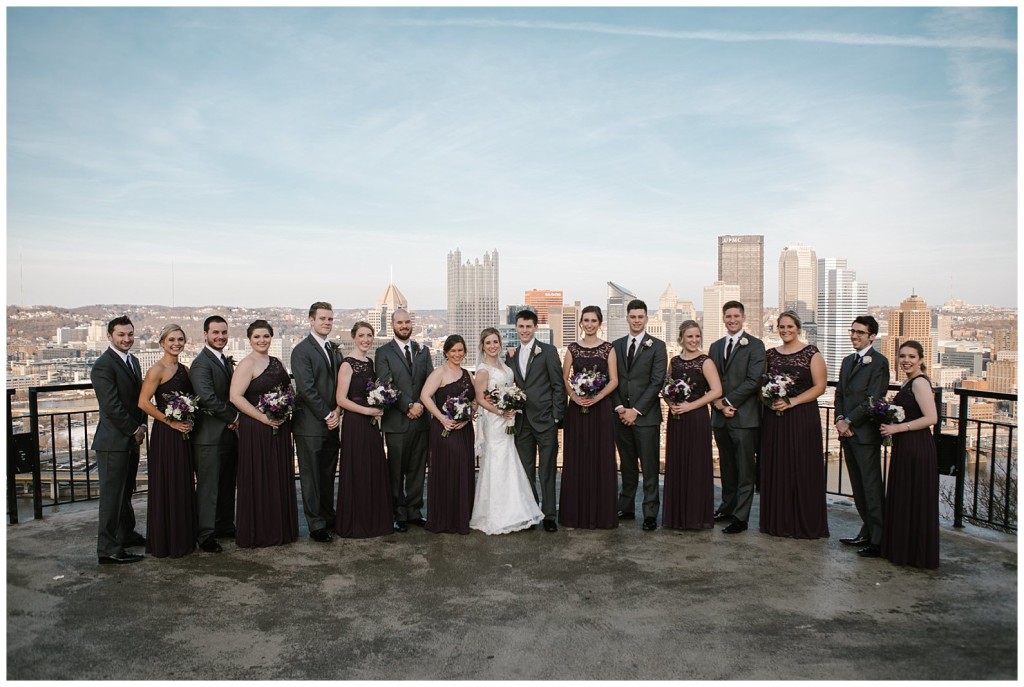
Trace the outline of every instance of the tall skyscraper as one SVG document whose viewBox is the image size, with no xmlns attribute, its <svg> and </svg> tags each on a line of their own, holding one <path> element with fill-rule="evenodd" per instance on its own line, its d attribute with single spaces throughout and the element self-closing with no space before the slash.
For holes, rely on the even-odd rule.
<svg viewBox="0 0 1024 687">
<path fill-rule="evenodd" d="M 739 285 L 717 281 L 712 284 L 704 287 L 703 298 L 703 313 L 702 336 L 705 349 L 709 347 L 711 343 L 726 335 L 726 329 L 722 319 L 722 307 L 729 300 L 740 300 L 740 289 Z M 746 323 L 748 331 L 750 325 L 749 312 L 744 303 L 744 310 L 748 313 Z"/>
<path fill-rule="evenodd" d="M 549 313 L 558 313 L 563 303 L 563 292 L 559 290 L 527 290 L 525 294 L 524 302 L 528 305 L 533 306 L 538 317 L 538 324 L 549 324 Z"/>
<path fill-rule="evenodd" d="M 821 351 L 827 367 L 829 380 L 837 380 L 842 360 L 847 355 L 853 351 L 849 336 L 850 326 L 854 318 L 867 312 L 867 284 L 856 281 L 856 273 L 848 268 L 846 258 L 824 258 L 817 261 L 818 268 L 817 281 L 818 292 L 817 301 L 817 346 Z"/>
<path fill-rule="evenodd" d="M 408 301 L 394 283 L 390 283 L 383 293 L 377 300 L 374 308 L 368 311 L 368 321 L 374 328 L 377 337 L 384 338 L 392 338 L 394 334 L 391 321 L 392 314 L 399 309 L 408 309 Z"/>
<path fill-rule="evenodd" d="M 626 321 L 626 305 L 636 297 L 633 293 L 621 286 L 609 281 L 607 282 L 608 290 L 607 306 L 605 320 L 608 341 L 614 341 L 628 334 L 628 325 Z"/>
<path fill-rule="evenodd" d="M 473 366 L 478 362 L 478 339 L 483 328 L 496 326 L 500 320 L 498 299 L 499 263 L 497 250 L 484 254 L 483 258 L 462 263 L 461 250 L 457 249 L 447 255 L 447 289 L 449 334 L 461 334 L 467 343 L 466 365 Z"/>
<path fill-rule="evenodd" d="M 678 337 L 678 329 L 680 324 L 687 319 L 680 305 L 680 301 L 670 282 L 659 298 L 659 306 L 658 313 L 660 318 L 664 324 L 666 343 L 670 344 L 675 343 Z"/>
<path fill-rule="evenodd" d="M 779 311 L 793 310 L 801 318 L 808 342 L 814 343 L 816 339 L 813 335 L 816 328 L 817 299 L 818 295 L 817 283 L 818 269 L 816 253 L 812 248 L 805 246 L 790 246 L 783 249 L 779 259 Z"/>
<path fill-rule="evenodd" d="M 579 325 L 581 306 L 580 301 L 575 301 L 573 305 L 563 305 L 560 310 L 561 315 L 560 342 L 555 344 L 560 347 L 568 346 L 568 344 L 576 342 L 581 336 Z"/>
<path fill-rule="evenodd" d="M 929 371 L 933 368 L 936 360 L 931 333 L 931 312 L 925 301 L 916 294 L 912 294 L 901 302 L 898 308 L 889 309 L 887 315 L 888 326 L 886 335 L 882 341 L 882 352 L 888 359 L 893 373 L 893 379 L 902 379 L 901 375 L 897 374 L 898 366 L 897 354 L 900 345 L 906 340 L 917 340 L 925 350 L 923 361 Z"/>
<path fill-rule="evenodd" d="M 764 297 L 764 276 L 763 235 L 725 235 L 718 237 L 718 281 L 726 283 L 739 285 L 740 291 L 738 300 L 744 304 L 747 330 L 756 336 L 762 337 Z"/>
</svg>

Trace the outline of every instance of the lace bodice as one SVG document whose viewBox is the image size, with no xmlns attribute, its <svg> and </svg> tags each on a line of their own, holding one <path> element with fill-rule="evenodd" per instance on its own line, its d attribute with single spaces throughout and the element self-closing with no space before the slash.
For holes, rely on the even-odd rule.
<svg viewBox="0 0 1024 687">
<path fill-rule="evenodd" d="M 572 369 L 574 373 L 587 369 L 597 371 L 606 376 L 610 375 L 608 361 L 610 353 L 613 349 L 613 345 L 608 342 L 603 342 L 597 346 L 589 348 L 574 342 L 568 345 L 568 350 L 572 358 Z"/>
<path fill-rule="evenodd" d="M 684 379 L 691 389 L 688 400 L 700 398 L 706 394 L 709 386 L 703 374 L 702 365 L 709 357 L 702 353 L 692 360 L 685 360 L 679 354 L 671 359 L 670 378 L 674 380 L 679 379 Z"/>
<path fill-rule="evenodd" d="M 514 376 L 512 370 L 503 364 L 496 366 L 481 362 L 478 366 L 478 371 L 486 371 L 488 375 L 487 389 L 491 390 L 503 385 L 509 384 L 514 382 Z"/>
<path fill-rule="evenodd" d="M 809 345 L 792 354 L 782 354 L 773 348 L 768 350 L 766 354 L 766 373 L 771 376 L 778 374 L 788 374 L 794 379 L 794 386 L 789 395 L 795 396 L 805 391 L 813 386 L 813 382 L 810 367 L 812 357 L 820 351 L 813 345 Z"/>
<path fill-rule="evenodd" d="M 268 365 L 261 374 L 251 381 L 244 394 L 247 401 L 256 406 L 261 395 L 270 391 L 279 386 L 286 386 L 291 383 L 287 372 L 278 358 L 271 356 Z"/>
<path fill-rule="evenodd" d="M 368 406 L 367 397 L 368 390 L 367 386 L 375 377 L 374 365 L 372 360 L 361 360 L 351 357 L 345 357 L 343 362 L 346 362 L 351 366 L 353 371 L 348 390 L 347 398 L 361 406 Z"/>
</svg>

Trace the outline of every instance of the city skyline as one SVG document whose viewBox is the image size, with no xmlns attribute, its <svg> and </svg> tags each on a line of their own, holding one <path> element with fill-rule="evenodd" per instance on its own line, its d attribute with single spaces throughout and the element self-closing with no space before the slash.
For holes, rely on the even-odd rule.
<svg viewBox="0 0 1024 687">
<path fill-rule="evenodd" d="M 820 258 L 844 258 L 871 287 L 871 304 L 896 305 L 912 291 L 933 304 L 955 298 L 975 303 L 1017 306 L 1016 155 L 1016 8 L 69 8 L 8 9 L 8 303 L 73 307 L 92 303 L 292 305 L 327 299 L 339 308 L 366 307 L 392 279 L 419 309 L 445 309 L 445 255 L 456 246 L 471 257 L 497 248 L 503 259 L 498 304 L 517 303 L 528 289 L 562 289 L 566 302 L 604 305 L 607 281 L 625 285 L 652 308 L 669 282 L 681 299 L 701 303 L 704 286 L 714 282 L 718 235 L 764 235 L 764 258 L 771 266 L 786 245 L 810 245 Z M 778 303 L 777 282 L 765 274 L 764 304 Z"/>
</svg>

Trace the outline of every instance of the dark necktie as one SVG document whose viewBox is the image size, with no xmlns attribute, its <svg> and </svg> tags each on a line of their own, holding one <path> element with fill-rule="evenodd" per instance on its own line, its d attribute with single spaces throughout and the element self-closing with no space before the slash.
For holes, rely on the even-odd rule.
<svg viewBox="0 0 1024 687">
<path fill-rule="evenodd" d="M 126 361 L 134 379 L 135 379 L 137 383 L 141 383 L 140 375 L 135 366 L 131 355 L 126 353 Z"/>
<path fill-rule="evenodd" d="M 411 371 L 413 365 L 411 353 L 410 346 L 407 342 L 404 347 L 405 357 Z"/>
<path fill-rule="evenodd" d="M 734 341 L 732 337 L 730 337 L 727 346 L 725 354 L 725 359 L 728 360 L 731 355 L 733 349 Z"/>
<path fill-rule="evenodd" d="M 636 338 L 632 337 L 630 345 L 627 354 L 627 369 L 631 369 L 632 364 L 634 359 L 636 348 Z"/>
</svg>

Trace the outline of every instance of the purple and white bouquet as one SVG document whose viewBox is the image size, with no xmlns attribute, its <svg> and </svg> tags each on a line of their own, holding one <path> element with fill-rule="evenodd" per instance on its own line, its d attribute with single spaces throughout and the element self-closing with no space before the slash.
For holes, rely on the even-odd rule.
<svg viewBox="0 0 1024 687">
<path fill-rule="evenodd" d="M 467 400 L 464 394 L 458 396 L 450 397 L 445 401 L 440 410 L 446 418 L 456 423 L 468 421 L 472 418 L 473 412 L 473 408 L 471 402 Z M 444 438 L 448 437 L 450 433 L 448 429 L 444 429 L 440 435 Z"/>
<path fill-rule="evenodd" d="M 369 381 L 367 385 L 367 404 L 371 407 L 382 407 L 392 405 L 397 402 L 400 396 L 399 390 L 390 382 L 383 382 L 378 378 Z M 372 422 L 379 427 L 379 418 L 374 417 Z"/>
<path fill-rule="evenodd" d="M 195 415 L 199 409 L 199 401 L 196 395 L 182 392 L 162 393 L 162 397 L 166 402 L 166 406 L 164 412 L 165 416 L 170 419 L 183 422 L 192 423 Z M 188 440 L 190 435 L 189 431 L 182 434 L 183 440 Z"/>
<path fill-rule="evenodd" d="M 867 412 L 871 420 L 880 424 L 898 424 L 904 421 L 906 416 L 905 409 L 901 406 L 889 403 L 882 399 L 876 400 L 870 397 Z M 883 446 L 892 446 L 892 437 L 888 436 L 883 439 Z"/>
<path fill-rule="evenodd" d="M 507 412 L 522 413 L 525 408 L 527 397 L 525 392 L 513 383 L 509 383 L 495 387 L 487 392 L 490 399 L 497 409 L 503 413 Z M 506 419 L 506 427 L 505 432 L 510 435 L 515 434 L 515 419 Z"/>
<path fill-rule="evenodd" d="M 775 372 L 769 372 L 765 377 L 765 382 L 761 389 L 762 402 L 767 406 L 770 407 L 774 401 L 788 398 L 791 394 L 795 381 L 793 377 L 787 373 Z M 782 416 L 782 411 L 776 411 L 776 416 Z"/>
<path fill-rule="evenodd" d="M 671 405 L 684 403 L 689 400 L 692 392 L 692 387 L 686 378 L 680 378 L 678 379 L 669 379 L 665 384 L 662 390 L 662 397 Z M 682 418 L 680 415 L 670 413 L 670 417 L 677 420 Z"/>
<path fill-rule="evenodd" d="M 277 385 L 269 391 L 259 396 L 256 408 L 272 420 L 290 420 L 293 414 L 295 397 L 294 391 L 290 385 Z M 273 427 L 273 435 L 278 435 L 278 427 Z"/>
<path fill-rule="evenodd" d="M 576 395 L 582 398 L 593 396 L 600 392 L 607 384 L 609 380 L 608 376 L 594 369 L 590 369 L 584 368 L 573 375 L 569 381 L 571 388 Z M 590 412 L 588 407 L 581 407 L 581 413 L 586 414 Z"/>
</svg>

